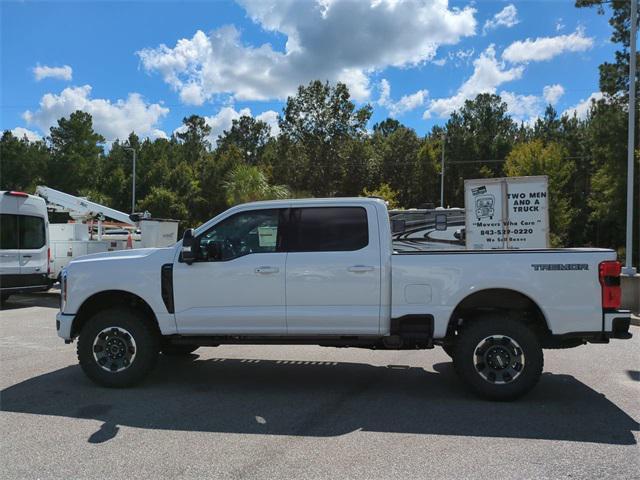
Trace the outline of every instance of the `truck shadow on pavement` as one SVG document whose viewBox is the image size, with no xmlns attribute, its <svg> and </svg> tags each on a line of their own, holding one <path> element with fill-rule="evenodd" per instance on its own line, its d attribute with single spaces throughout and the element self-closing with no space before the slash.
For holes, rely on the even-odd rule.
<svg viewBox="0 0 640 480">
<path fill-rule="evenodd" d="M 519 401 L 508 403 L 483 401 L 464 390 L 456 377 L 451 363 L 435 364 L 436 374 L 420 368 L 401 366 L 379 366 L 357 363 L 218 358 L 201 360 L 193 354 L 189 359 L 178 360 L 162 356 L 154 373 L 141 386 L 122 390 L 101 388 L 91 383 L 77 366 L 69 366 L 8 387 L 1 392 L 0 404 L 3 411 L 99 420 L 105 423 L 87 440 L 92 443 L 102 443 L 116 437 L 120 425 L 151 429 L 324 437 L 341 435 L 356 431 L 559 440 L 625 445 L 636 444 L 633 432 L 639 429 L 638 423 L 604 396 L 569 375 L 544 374 L 536 389 Z"/>
<path fill-rule="evenodd" d="M 59 308 L 60 302 L 60 294 L 59 290 L 50 290 L 52 291 L 38 293 L 26 294 L 18 294 L 10 296 L 6 302 L 0 306 L 0 311 L 5 311 L 33 307 L 38 307 Z"/>
</svg>

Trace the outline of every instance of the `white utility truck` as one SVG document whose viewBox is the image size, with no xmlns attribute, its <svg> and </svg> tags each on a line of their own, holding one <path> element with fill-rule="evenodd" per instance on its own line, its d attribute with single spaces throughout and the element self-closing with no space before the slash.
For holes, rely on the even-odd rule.
<svg viewBox="0 0 640 480">
<path fill-rule="evenodd" d="M 76 223 L 63 223 L 49 224 L 49 233 L 51 248 L 49 274 L 53 282 L 59 281 L 62 269 L 72 260 L 85 255 L 129 248 L 148 247 L 161 247 L 173 245 L 177 239 L 178 220 L 153 219 L 148 212 L 132 214 L 131 215 L 89 200 L 83 197 L 79 197 L 44 186 L 38 186 L 35 194 L 45 200 L 48 211 L 68 214 Z M 107 218 L 119 222 L 121 229 L 108 229 L 104 223 Z M 93 220 L 97 221 L 96 238 L 93 238 Z"/>
<path fill-rule="evenodd" d="M 630 312 L 620 311 L 619 265 L 614 251 L 603 249 L 406 251 L 393 245 L 388 211 L 382 200 L 362 198 L 340 198 L 257 202 L 233 207 L 196 229 L 186 231 L 182 240 L 172 247 L 119 251 L 85 256 L 71 262 L 62 274 L 61 310 L 56 319 L 58 334 L 68 343 L 79 336 L 77 349 L 80 366 L 91 379 L 104 386 L 123 387 L 138 383 L 154 366 L 159 354 L 189 354 L 199 347 L 226 344 L 301 344 L 378 349 L 428 349 L 439 344 L 451 355 L 460 378 L 480 395 L 494 399 L 515 399 L 536 385 L 543 368 L 543 348 L 569 348 L 589 342 L 606 343 L 612 338 L 629 338 Z"/>
</svg>

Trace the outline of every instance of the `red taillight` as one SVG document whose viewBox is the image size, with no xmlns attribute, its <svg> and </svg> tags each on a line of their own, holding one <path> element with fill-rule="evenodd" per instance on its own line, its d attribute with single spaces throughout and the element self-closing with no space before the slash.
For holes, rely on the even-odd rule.
<svg viewBox="0 0 640 480">
<path fill-rule="evenodd" d="M 601 285 L 602 295 L 602 309 L 616 309 L 620 308 L 621 302 L 621 289 L 620 282 L 621 264 L 617 261 L 604 261 L 599 264 L 599 281 Z"/>
<path fill-rule="evenodd" d="M 5 195 L 17 196 L 22 197 L 27 197 L 29 196 L 27 193 L 18 191 L 8 191 L 4 193 L 6 194 Z"/>
</svg>

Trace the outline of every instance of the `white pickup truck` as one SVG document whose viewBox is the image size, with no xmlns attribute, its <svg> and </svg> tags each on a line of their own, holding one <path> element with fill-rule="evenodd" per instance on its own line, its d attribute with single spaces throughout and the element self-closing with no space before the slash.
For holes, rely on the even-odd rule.
<svg viewBox="0 0 640 480">
<path fill-rule="evenodd" d="M 612 250 L 588 249 L 464 251 L 403 251 L 393 245 L 387 208 L 381 200 L 364 198 L 340 198 L 257 202 L 233 207 L 194 230 L 187 230 L 182 240 L 172 247 L 111 252 L 85 256 L 71 262 L 62 274 L 61 310 L 57 317 L 57 333 L 68 343 L 79 336 L 77 349 L 80 367 L 96 383 L 114 388 L 138 383 L 153 368 L 160 352 L 167 355 L 187 355 L 199 347 L 226 344 L 310 344 L 332 347 L 356 347 L 374 349 L 429 349 L 438 344 L 451 356 L 460 378 L 480 395 L 493 399 L 513 399 L 533 388 L 543 369 L 543 348 L 569 348 L 589 342 L 606 343 L 612 338 L 629 338 L 630 312 L 620 311 L 620 266 Z"/>
</svg>

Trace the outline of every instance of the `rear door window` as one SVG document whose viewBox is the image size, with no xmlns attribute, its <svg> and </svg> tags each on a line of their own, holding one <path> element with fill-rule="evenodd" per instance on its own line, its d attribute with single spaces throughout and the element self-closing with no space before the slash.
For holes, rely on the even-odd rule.
<svg viewBox="0 0 640 480">
<path fill-rule="evenodd" d="M 18 249 L 19 247 L 18 220 L 17 215 L 7 214 L 0 214 L 0 249 L 8 250 L 9 249 Z"/>
<path fill-rule="evenodd" d="M 290 230 L 289 251 L 294 252 L 347 251 L 353 251 L 361 249 L 367 246 L 369 242 L 367 216 L 366 210 L 361 207 L 309 207 L 309 208 L 292 209 L 292 216 L 293 224 Z"/>
<path fill-rule="evenodd" d="M 18 220 L 19 228 L 19 249 L 39 249 L 44 246 L 46 242 L 45 225 L 44 219 L 40 217 L 20 215 Z"/>
</svg>

